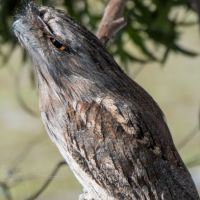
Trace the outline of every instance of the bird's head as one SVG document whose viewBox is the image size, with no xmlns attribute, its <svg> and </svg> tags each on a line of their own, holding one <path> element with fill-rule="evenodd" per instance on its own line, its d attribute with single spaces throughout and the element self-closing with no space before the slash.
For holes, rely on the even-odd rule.
<svg viewBox="0 0 200 200">
<path fill-rule="evenodd" d="M 99 40 L 94 35 L 81 25 L 73 20 L 62 11 L 50 7 L 38 6 L 31 2 L 26 7 L 16 18 L 15 22 L 13 24 L 13 29 L 15 34 L 22 45 L 26 50 L 32 59 L 38 74 L 44 76 L 49 73 L 54 79 L 59 81 L 61 77 L 80 76 L 84 78 L 97 81 L 102 79 L 102 73 L 105 76 L 107 69 L 115 64 L 111 56 L 107 52 Z"/>
</svg>

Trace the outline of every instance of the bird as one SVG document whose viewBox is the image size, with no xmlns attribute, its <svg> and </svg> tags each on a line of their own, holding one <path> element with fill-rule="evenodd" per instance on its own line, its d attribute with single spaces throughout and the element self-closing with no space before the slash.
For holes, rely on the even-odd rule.
<svg viewBox="0 0 200 200">
<path fill-rule="evenodd" d="M 79 196 L 79 200 L 198 200 L 199 196 L 190 174 L 178 153 L 173 142 L 171 134 L 161 110 L 153 98 L 121 69 L 112 56 L 97 37 L 63 11 L 51 7 L 39 5 L 30 2 L 21 13 L 17 15 L 13 24 L 13 30 L 20 43 L 30 56 L 34 67 L 38 85 L 39 97 L 39 106 L 42 120 L 49 136 L 60 152 L 77 179 L 83 187 L 83 193 Z"/>
</svg>

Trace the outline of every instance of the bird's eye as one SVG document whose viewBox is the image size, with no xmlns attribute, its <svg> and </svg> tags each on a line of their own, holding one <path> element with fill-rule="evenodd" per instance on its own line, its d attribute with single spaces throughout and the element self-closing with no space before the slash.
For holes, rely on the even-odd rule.
<svg viewBox="0 0 200 200">
<path fill-rule="evenodd" d="M 52 37 L 51 36 L 50 40 L 53 45 L 59 50 L 61 51 L 65 51 L 66 49 L 65 45 L 64 45 L 54 38 Z"/>
</svg>

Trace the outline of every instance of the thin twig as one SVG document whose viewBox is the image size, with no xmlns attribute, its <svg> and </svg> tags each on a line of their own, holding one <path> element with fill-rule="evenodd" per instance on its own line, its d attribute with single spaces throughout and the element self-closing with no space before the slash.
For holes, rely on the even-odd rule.
<svg viewBox="0 0 200 200">
<path fill-rule="evenodd" d="M 28 106 L 30 105 L 27 105 L 27 104 L 24 100 L 21 94 L 21 89 L 20 84 L 22 76 L 21 77 L 22 73 L 23 70 L 24 66 L 24 64 L 21 69 L 18 73 L 16 77 L 16 82 L 15 87 L 16 85 L 15 93 L 16 91 L 16 97 L 19 103 L 24 110 L 31 115 L 35 117 L 38 117 L 38 113 L 37 113 Z"/>
<path fill-rule="evenodd" d="M 41 138 L 37 139 L 39 138 L 35 138 L 29 142 L 25 147 L 22 152 L 19 153 L 19 154 L 12 163 L 10 168 L 6 171 L 8 171 L 8 176 L 6 178 L 5 182 L 7 182 L 11 180 L 9 179 L 13 179 L 14 175 L 15 177 L 18 171 L 19 164 L 20 164 L 25 160 L 36 144 L 37 142 L 37 144 L 43 141 L 42 140 Z"/>
<path fill-rule="evenodd" d="M 26 199 L 27 200 L 34 200 L 47 188 L 54 178 L 55 176 L 58 172 L 62 166 L 66 165 L 66 162 L 65 161 L 61 161 L 58 163 L 57 164 L 51 173 L 41 187 L 36 192 Z"/>
<path fill-rule="evenodd" d="M 97 36 L 104 44 L 108 42 L 111 38 L 115 36 L 117 32 L 123 28 L 126 24 L 126 22 L 123 16 L 126 0 L 110 0 L 107 5 L 105 9 L 103 17 L 99 25 L 99 26 L 98 30 L 96 34 Z"/>
<path fill-rule="evenodd" d="M 0 187 L 2 190 L 2 192 L 6 200 L 11 200 L 13 199 L 11 194 L 10 189 L 21 183 L 26 180 L 30 180 L 30 177 L 26 176 L 27 177 L 19 177 L 18 175 L 19 163 L 20 165 L 23 161 L 25 159 L 32 149 L 36 142 L 38 143 L 38 139 L 35 139 L 31 141 L 26 147 L 19 155 L 14 161 L 11 166 L 7 171 L 7 175 L 3 181 L 0 181 Z"/>
<path fill-rule="evenodd" d="M 11 195 L 9 185 L 8 187 L 7 183 L 3 182 L 0 182 L 0 188 L 2 188 L 3 194 L 6 200 L 12 200 L 13 199 Z"/>
<path fill-rule="evenodd" d="M 198 132 L 199 134 L 200 128 L 200 109 L 199 107 L 198 118 L 198 123 L 185 137 L 181 140 L 177 146 L 178 149 L 180 150 L 184 148 L 197 134 Z"/>
<path fill-rule="evenodd" d="M 186 163 L 187 167 L 191 168 L 196 167 L 200 165 L 200 156 L 199 156 L 195 158 L 194 158 L 189 161 L 186 161 Z"/>
<path fill-rule="evenodd" d="M 177 146 L 178 149 L 180 150 L 184 148 L 196 135 L 199 131 L 199 126 L 197 126 L 192 130 L 181 140 Z"/>
<path fill-rule="evenodd" d="M 143 65 L 142 65 L 137 69 L 135 71 L 133 75 L 132 76 L 133 79 L 136 79 L 138 75 L 142 72 L 145 67 L 144 63 Z"/>
</svg>

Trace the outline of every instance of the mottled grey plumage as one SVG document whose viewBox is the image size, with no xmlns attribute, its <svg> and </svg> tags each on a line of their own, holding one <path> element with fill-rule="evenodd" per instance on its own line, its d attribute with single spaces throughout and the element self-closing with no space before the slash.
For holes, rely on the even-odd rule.
<svg viewBox="0 0 200 200">
<path fill-rule="evenodd" d="M 119 67 L 97 38 L 82 26 L 75 22 L 61 11 L 46 7 L 38 7 L 30 3 L 25 10 L 13 24 L 14 32 L 33 60 L 39 85 L 40 108 L 42 119 L 49 135 L 60 151 L 77 178 L 84 187 L 85 192 L 79 199 L 112 200 L 110 199 L 124 200 L 199 200 L 198 194 L 189 173 L 183 163 L 175 148 L 168 128 L 165 122 L 161 111 L 153 99 L 138 85 L 127 76 Z"/>
</svg>

